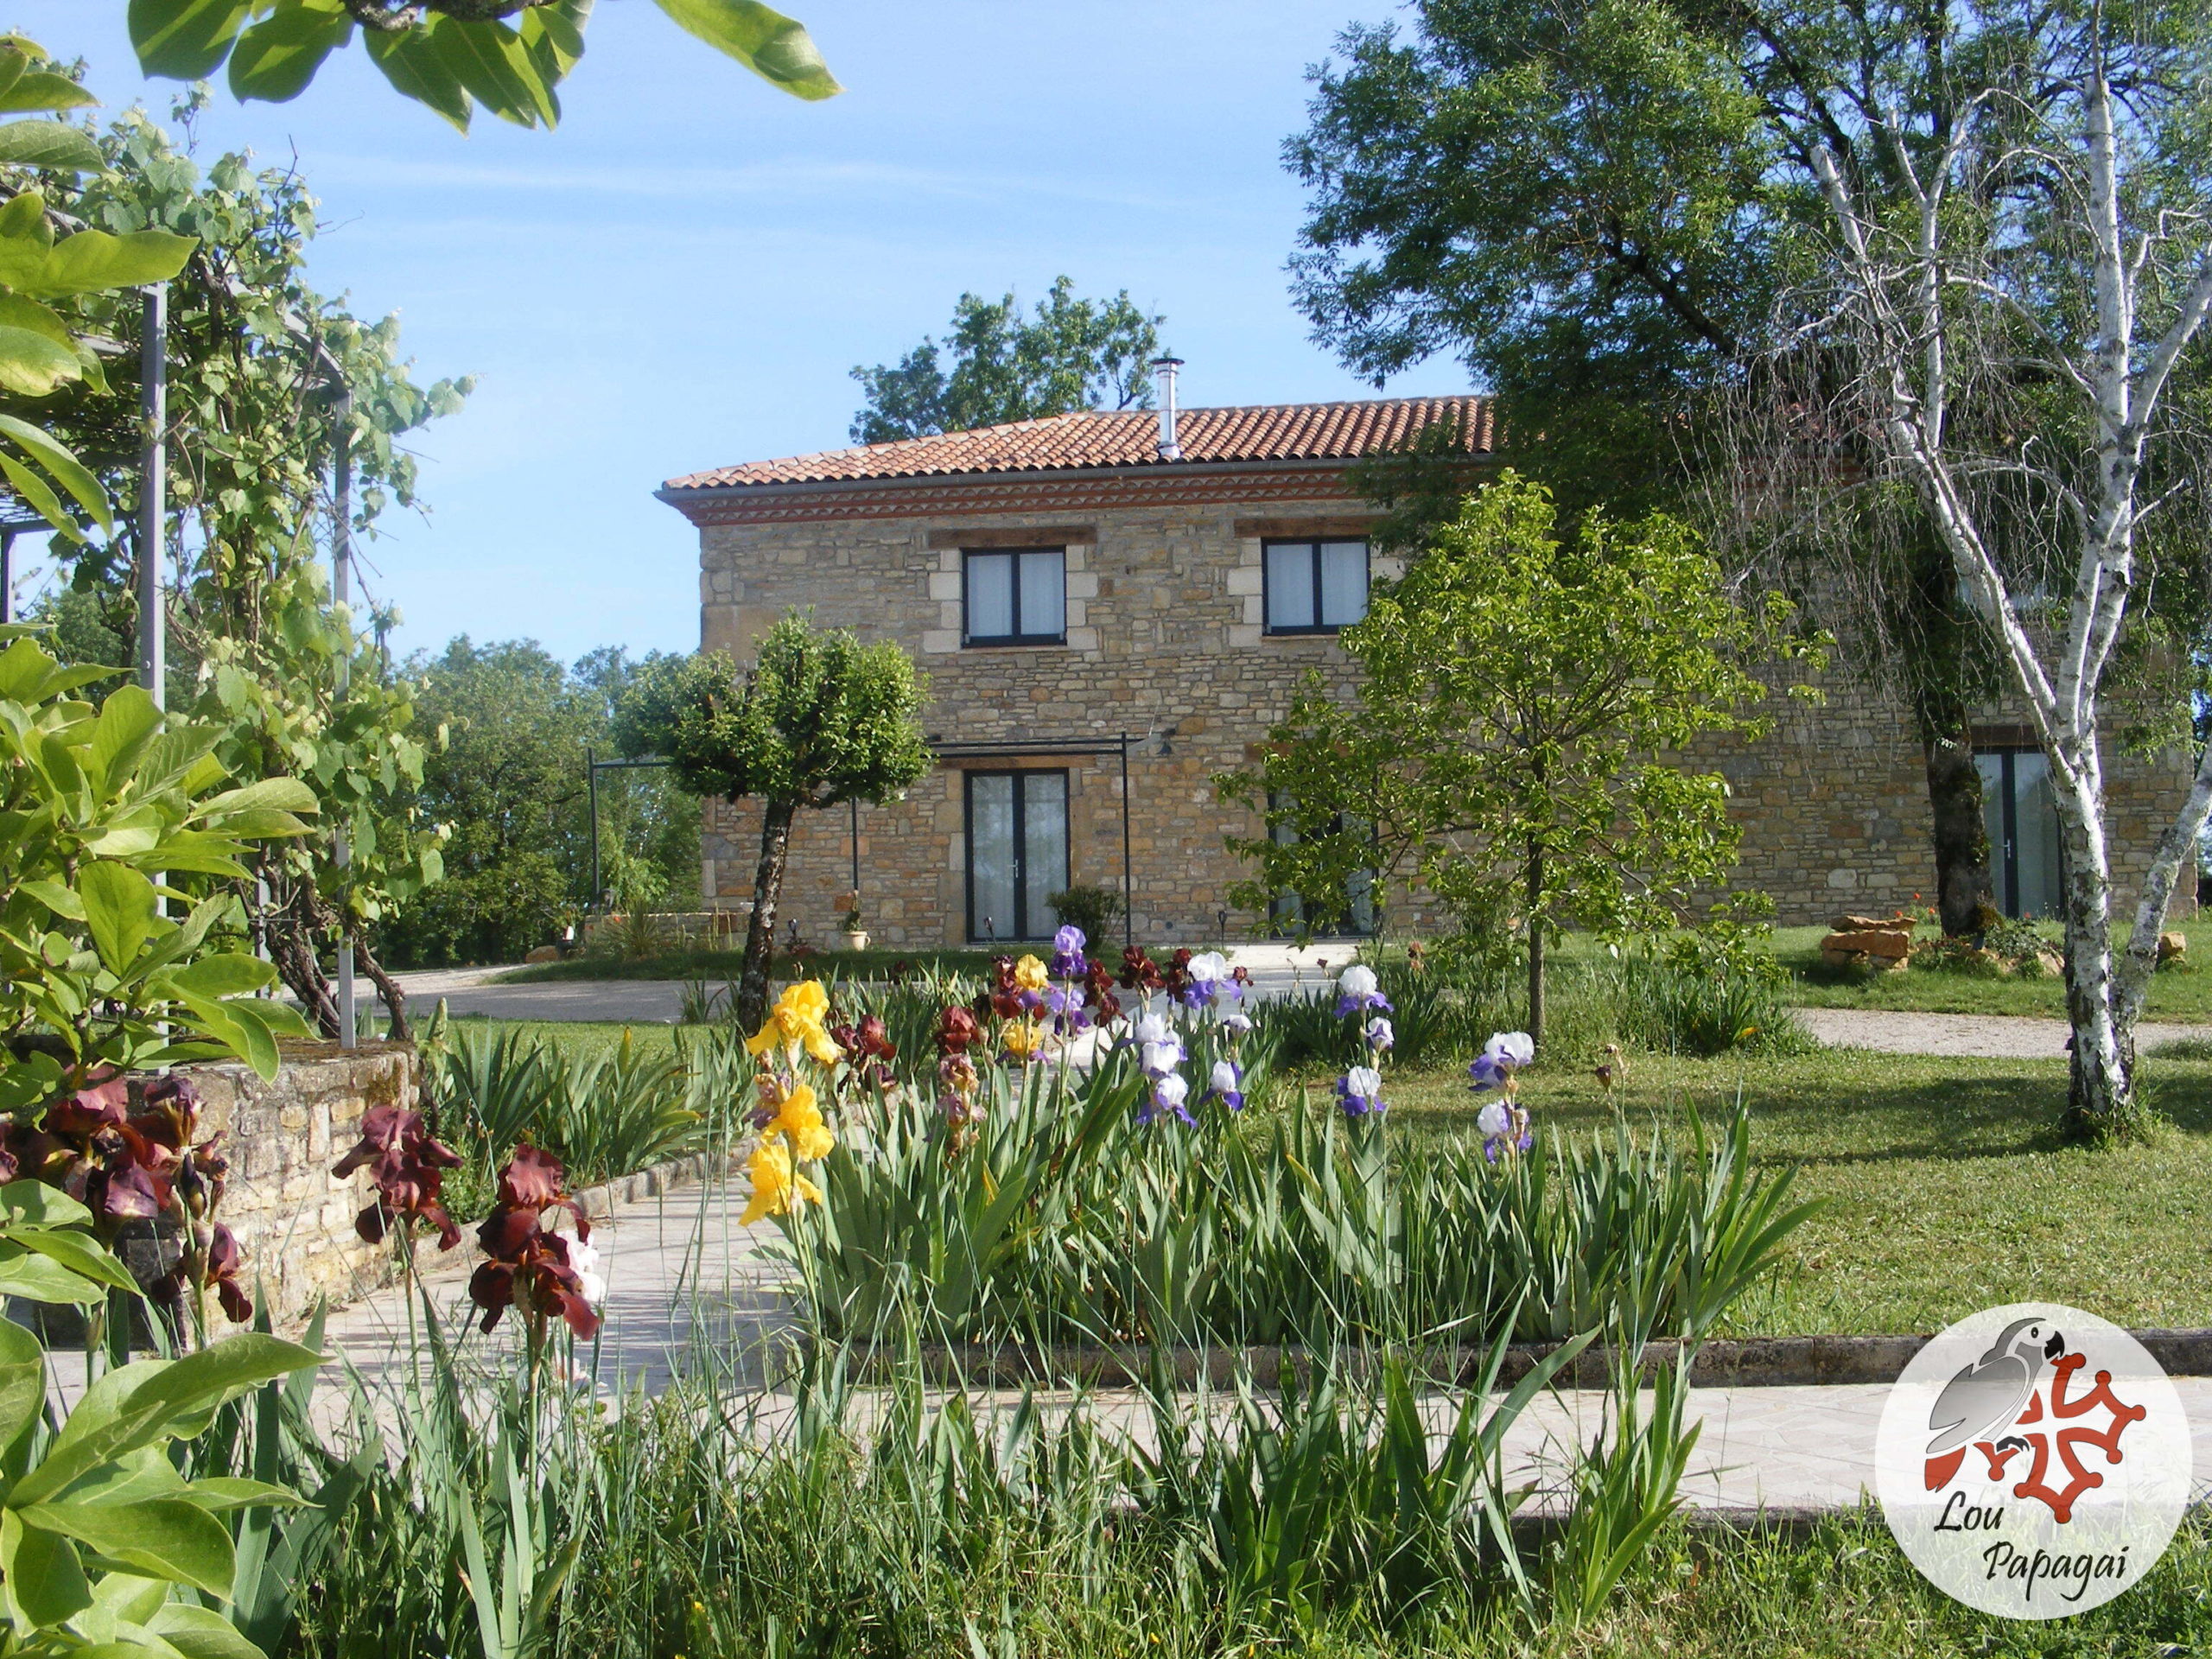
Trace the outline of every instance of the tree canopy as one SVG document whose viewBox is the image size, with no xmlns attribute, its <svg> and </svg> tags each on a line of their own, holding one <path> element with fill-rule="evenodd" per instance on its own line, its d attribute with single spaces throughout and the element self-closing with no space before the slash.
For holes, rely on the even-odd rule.
<svg viewBox="0 0 2212 1659">
<path fill-rule="evenodd" d="M 855 368 L 851 374 L 866 390 L 867 401 L 850 427 L 854 442 L 872 443 L 1100 408 L 1150 407 L 1152 397 L 1148 365 L 1161 353 L 1158 329 L 1165 317 L 1144 315 L 1123 289 L 1109 301 L 1077 298 L 1071 276 L 1061 276 L 1029 317 L 1023 315 L 1013 291 L 995 302 L 969 292 L 959 298 L 944 350 L 930 337 L 895 365 Z"/>
<path fill-rule="evenodd" d="M 146 74 L 189 81 L 205 79 L 226 65 L 229 86 L 240 100 L 288 101 L 305 91 L 327 59 L 359 36 L 369 60 L 397 92 L 428 106 L 464 132 L 477 105 L 520 126 L 552 128 L 560 118 L 559 86 L 583 54 L 593 0 L 129 0 L 130 37 Z M 795 96 L 817 100 L 842 91 L 804 26 L 756 0 L 654 0 L 676 24 Z"/>
<path fill-rule="evenodd" d="M 1777 642 L 1789 651 L 1788 607 L 1777 597 L 1747 610 L 1686 526 L 1662 515 L 1618 524 L 1592 511 L 1561 537 L 1551 493 L 1510 472 L 1474 494 L 1395 580 L 1376 582 L 1366 618 L 1338 636 L 1357 677 L 1349 699 L 1310 674 L 1255 769 L 1218 779 L 1224 794 L 1265 813 L 1269 834 L 1229 842 L 1256 870 L 1233 894 L 1240 907 L 1267 912 L 1281 894 L 1297 894 L 1314 920 L 1343 919 L 1356 877 L 1371 873 L 1382 903 L 1417 881 L 1469 937 L 1488 940 L 1519 918 L 1529 948 L 1530 1031 L 1541 1037 L 1544 930 L 1571 922 L 1608 934 L 1673 923 L 1692 889 L 1723 881 L 1740 837 L 1726 812 L 1725 779 L 1679 757 L 1701 734 L 1762 733 L 1768 689 L 1751 671 Z"/>
<path fill-rule="evenodd" d="M 718 652 L 646 664 L 620 704 L 617 737 L 626 753 L 665 756 L 685 789 L 734 802 L 758 797 L 764 823 L 737 1007 L 742 1020 L 755 1025 L 764 1017 L 774 925 L 791 824 L 798 810 L 821 810 L 855 799 L 876 804 L 898 794 L 926 774 L 932 759 L 919 721 L 926 690 L 907 653 L 893 642 L 863 646 L 849 631 L 816 629 L 806 616 L 790 613 L 762 636 L 754 662 L 742 666 Z"/>
</svg>

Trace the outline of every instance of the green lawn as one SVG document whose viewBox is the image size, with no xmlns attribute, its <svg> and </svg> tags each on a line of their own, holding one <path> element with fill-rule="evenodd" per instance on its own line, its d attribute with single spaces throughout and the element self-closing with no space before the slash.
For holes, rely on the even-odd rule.
<svg viewBox="0 0 2212 1659">
<path fill-rule="evenodd" d="M 1637 1056 L 1610 1105 L 1590 1074 L 1529 1073 L 1522 1096 L 1548 1131 L 1588 1133 L 1614 1121 L 1686 1128 L 1689 1108 L 1713 1120 L 1731 1112 L 1740 1095 L 1753 1114 L 1755 1154 L 1767 1167 L 1797 1165 L 1800 1192 L 1830 1203 L 1792 1239 L 1778 1282 L 1738 1306 L 1738 1333 L 1907 1332 L 1934 1330 L 1977 1308 L 2018 1300 L 2058 1299 L 2133 1327 L 2212 1325 L 2212 1061 L 2157 1058 L 2145 1066 L 2152 1102 L 2169 1121 L 2149 1145 L 2101 1153 L 2063 1146 L 2052 1128 L 2063 1101 L 2064 1068 L 2056 1062 L 1934 1059 L 1834 1051 L 1802 1058 L 1700 1060 Z M 1470 1134 L 1479 1102 L 1457 1074 L 1403 1072 L 1387 1079 L 1394 1122 L 1409 1138 Z"/>
</svg>

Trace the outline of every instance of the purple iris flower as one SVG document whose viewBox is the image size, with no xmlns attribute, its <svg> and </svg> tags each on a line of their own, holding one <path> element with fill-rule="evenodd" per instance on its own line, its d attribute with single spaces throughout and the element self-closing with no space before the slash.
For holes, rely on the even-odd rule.
<svg viewBox="0 0 2212 1659">
<path fill-rule="evenodd" d="M 1139 1108 L 1137 1121 L 1141 1126 L 1150 1126 L 1163 1110 L 1171 1113 L 1184 1124 L 1194 1127 L 1197 1122 L 1187 1109 L 1188 1082 L 1178 1073 L 1171 1073 L 1154 1080 L 1145 1101 Z"/>
<path fill-rule="evenodd" d="M 1338 978 L 1339 998 L 1337 1008 L 1338 1018 L 1371 1011 L 1392 1012 L 1392 1004 L 1379 992 L 1379 982 L 1373 969 L 1363 964 L 1356 964 L 1344 969 Z"/>
<path fill-rule="evenodd" d="M 1072 981 L 1084 979 L 1090 969 L 1085 954 L 1087 938 L 1081 928 L 1068 924 L 1058 929 L 1054 937 L 1054 951 L 1049 971 L 1057 979 Z"/>
<path fill-rule="evenodd" d="M 1231 1060 L 1223 1059 L 1215 1062 L 1211 1069 L 1207 1099 L 1218 1100 L 1233 1111 L 1241 1111 L 1245 1104 L 1245 1097 L 1241 1090 L 1242 1078 L 1240 1068 Z"/>
<path fill-rule="evenodd" d="M 1348 1117 L 1356 1118 L 1382 1112 L 1387 1109 L 1381 1096 L 1382 1080 L 1379 1071 L 1369 1066 L 1353 1066 L 1334 1085 L 1341 1107 Z"/>
</svg>

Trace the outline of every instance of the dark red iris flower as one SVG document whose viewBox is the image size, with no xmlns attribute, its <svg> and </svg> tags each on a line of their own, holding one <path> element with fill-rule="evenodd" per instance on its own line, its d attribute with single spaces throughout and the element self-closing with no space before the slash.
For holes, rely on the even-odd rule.
<svg viewBox="0 0 2212 1659">
<path fill-rule="evenodd" d="M 897 1049 L 888 1038 L 887 1027 L 880 1016 L 870 1014 L 855 1025 L 849 1023 L 830 1027 L 830 1037 L 845 1053 L 848 1063 L 857 1075 L 865 1075 L 880 1089 L 888 1089 L 895 1080 L 887 1062 L 896 1058 Z"/>
<path fill-rule="evenodd" d="M 1141 948 L 1132 945 L 1124 948 L 1118 983 L 1125 989 L 1139 990 L 1148 995 L 1164 988 L 1166 982 L 1159 968 Z"/>
<path fill-rule="evenodd" d="M 1001 955 L 992 958 L 993 982 L 988 994 L 990 1010 L 1003 1020 L 1022 1018 L 1028 1009 L 1022 991 L 1016 981 L 1014 961 L 1010 956 Z"/>
<path fill-rule="evenodd" d="M 1178 948 L 1173 954 L 1164 976 L 1165 988 L 1171 996 L 1179 996 L 1190 982 L 1187 969 L 1193 954 L 1188 948 Z"/>
<path fill-rule="evenodd" d="M 1089 1001 L 1095 1012 L 1096 1023 L 1105 1024 L 1119 1017 L 1122 1012 L 1120 1001 L 1114 990 L 1115 979 L 1103 963 L 1092 959 L 1088 964 L 1085 983 Z"/>
<path fill-rule="evenodd" d="M 974 1014 L 965 1007 L 955 1006 L 945 1009 L 941 1015 L 935 1035 L 936 1043 L 941 1052 L 949 1055 L 962 1053 L 982 1039 L 982 1029 Z"/>
<path fill-rule="evenodd" d="M 600 1329 L 601 1314 L 586 1296 L 581 1274 L 571 1261 L 571 1238 L 543 1224 L 547 1214 L 563 1210 L 575 1218 L 576 1245 L 588 1243 L 590 1228 L 583 1210 L 564 1189 L 565 1172 L 557 1160 L 524 1143 L 500 1174 L 498 1205 L 478 1230 L 478 1239 L 488 1259 L 476 1268 L 469 1284 L 470 1299 L 485 1312 L 480 1328 L 487 1332 L 495 1328 L 508 1306 L 518 1306 L 535 1319 L 560 1316 L 579 1339 L 589 1340 Z"/>
<path fill-rule="evenodd" d="M 364 1114 L 361 1141 L 334 1166 L 332 1173 L 341 1179 L 366 1166 L 378 1197 L 357 1216 L 356 1231 L 365 1243 L 378 1243 L 385 1237 L 394 1220 L 422 1219 L 437 1230 L 440 1250 L 448 1250 L 460 1242 L 461 1231 L 442 1203 L 442 1171 L 460 1165 L 460 1156 L 430 1135 L 422 1114 L 391 1104 L 380 1104 Z"/>
<path fill-rule="evenodd" d="M 219 1223 L 213 1226 L 205 1255 L 204 1282 L 217 1292 L 218 1300 L 227 1319 L 241 1324 L 251 1318 L 254 1305 L 239 1283 L 239 1272 L 243 1263 L 243 1253 L 232 1233 Z"/>
</svg>

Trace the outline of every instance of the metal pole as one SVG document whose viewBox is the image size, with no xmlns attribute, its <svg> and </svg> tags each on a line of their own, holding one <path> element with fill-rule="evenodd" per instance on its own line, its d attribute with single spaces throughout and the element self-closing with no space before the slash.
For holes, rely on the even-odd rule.
<svg viewBox="0 0 2212 1659">
<path fill-rule="evenodd" d="M 1124 732 L 1120 738 L 1120 747 L 1125 938 L 1125 946 L 1134 947 L 1133 880 L 1132 867 L 1130 791 L 1128 766 L 1129 735 Z"/>
<path fill-rule="evenodd" d="M 858 798 L 855 797 L 850 802 L 850 842 L 851 881 L 855 906 L 858 906 L 861 880 L 860 873 Z"/>
<path fill-rule="evenodd" d="M 14 621 L 12 602 L 12 553 L 16 531 L 10 526 L 0 530 L 0 626 Z"/>
<path fill-rule="evenodd" d="M 601 888 L 600 837 L 600 818 L 596 779 L 598 768 L 592 748 L 587 747 L 587 758 L 591 882 L 587 909 L 596 911 L 599 907 Z"/>
<path fill-rule="evenodd" d="M 142 409 L 144 433 L 139 536 L 137 671 L 140 683 L 159 709 L 165 709 L 166 650 L 162 576 L 166 505 L 166 362 L 167 284 L 158 283 L 143 290 Z"/>
<path fill-rule="evenodd" d="M 349 388 L 341 384 L 334 410 L 334 478 L 332 548 L 334 601 L 340 631 L 340 653 L 335 672 L 335 700 L 342 704 L 349 690 L 352 639 L 350 612 L 351 423 L 353 404 Z M 334 862 L 339 876 L 340 932 L 337 962 L 337 995 L 340 1048 L 350 1050 L 358 1046 L 354 951 L 349 931 L 350 907 L 347 888 L 351 859 L 349 841 L 342 818 L 334 836 Z"/>
</svg>

